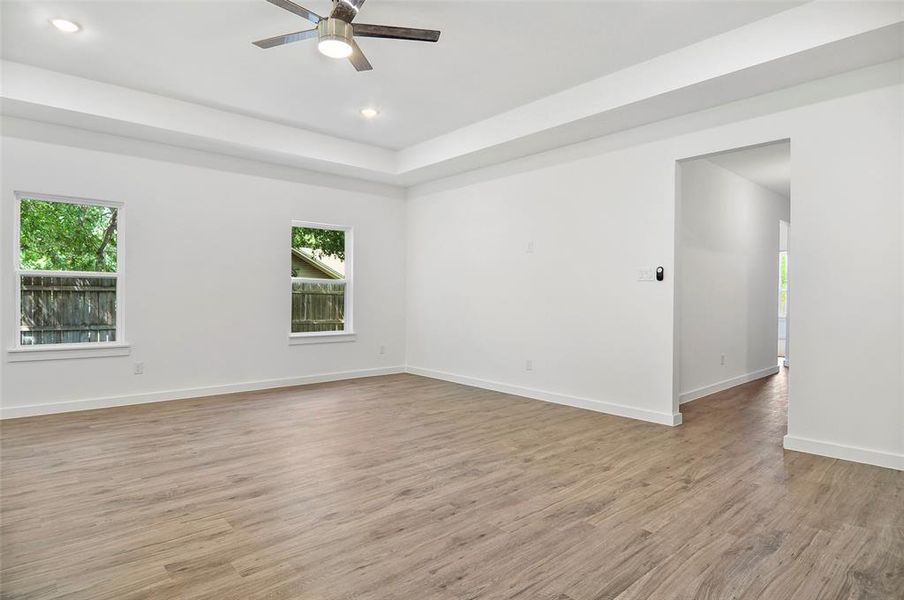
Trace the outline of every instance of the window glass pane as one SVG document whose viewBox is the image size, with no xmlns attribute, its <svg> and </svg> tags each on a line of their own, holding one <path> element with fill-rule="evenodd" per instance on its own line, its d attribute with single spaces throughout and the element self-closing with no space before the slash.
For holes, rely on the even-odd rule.
<svg viewBox="0 0 904 600">
<path fill-rule="evenodd" d="M 779 316 L 784 318 L 787 314 L 787 252 L 780 252 L 780 284 L 779 307 Z"/>
<path fill-rule="evenodd" d="M 117 209 L 96 205 L 88 205 L 30 199 L 22 199 L 20 217 L 20 268 L 31 270 L 117 272 Z"/>
<path fill-rule="evenodd" d="M 300 227 L 292 227 L 291 250 L 292 257 L 291 268 L 291 277 L 297 277 L 324 279 L 343 279 L 346 273 L 345 268 L 345 231 Z"/>
<path fill-rule="evenodd" d="M 309 332 L 344 331 L 345 287 L 344 282 L 330 283 L 316 283 L 300 281 L 292 281 L 292 288 L 291 329 L 292 333 Z"/>
<path fill-rule="evenodd" d="M 116 277 L 85 278 L 65 277 L 21 276 L 21 345 L 96 342 L 111 342 L 116 340 Z"/>
</svg>

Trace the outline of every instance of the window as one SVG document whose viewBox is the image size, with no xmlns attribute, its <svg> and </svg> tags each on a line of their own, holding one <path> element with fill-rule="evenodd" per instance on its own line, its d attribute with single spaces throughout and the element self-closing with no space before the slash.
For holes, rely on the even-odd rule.
<svg viewBox="0 0 904 600">
<path fill-rule="evenodd" d="M 787 303 L 788 281 L 787 277 L 788 257 L 788 253 L 782 250 L 779 254 L 779 273 L 780 277 L 779 286 L 779 317 L 784 319 L 787 315 Z"/>
<path fill-rule="evenodd" d="M 352 301 L 351 242 L 352 232 L 350 228 L 312 223 L 294 222 L 291 231 L 291 307 L 290 336 L 295 339 L 328 337 L 349 339 L 352 334 Z"/>
<path fill-rule="evenodd" d="M 14 349 L 63 349 L 76 345 L 83 348 L 122 345 L 122 207 L 119 203 L 17 193 L 18 219 L 16 233 L 16 300 L 18 329 Z"/>
</svg>

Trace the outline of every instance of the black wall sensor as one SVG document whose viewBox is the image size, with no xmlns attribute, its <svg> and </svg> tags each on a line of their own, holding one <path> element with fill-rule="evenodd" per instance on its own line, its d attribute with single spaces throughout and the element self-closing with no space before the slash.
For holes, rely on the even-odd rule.
<svg viewBox="0 0 904 600">
<path fill-rule="evenodd" d="M 663 281 L 664 277 L 664 270 L 662 266 L 660 266 L 656 268 L 656 280 L 659 281 Z"/>
</svg>

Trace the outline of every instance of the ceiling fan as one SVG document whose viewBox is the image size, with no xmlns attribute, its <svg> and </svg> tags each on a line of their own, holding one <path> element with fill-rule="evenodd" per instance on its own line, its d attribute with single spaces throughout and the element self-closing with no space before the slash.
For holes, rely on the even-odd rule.
<svg viewBox="0 0 904 600">
<path fill-rule="evenodd" d="M 333 9 L 328 17 L 324 18 L 289 0 L 266 0 L 272 4 L 295 14 L 315 24 L 317 28 L 277 36 L 253 42 L 256 46 L 265 49 L 317 37 L 319 51 L 328 57 L 340 59 L 348 58 L 357 71 L 367 71 L 373 68 L 355 41 L 354 37 L 366 37 L 433 42 L 437 42 L 441 31 L 357 23 L 352 24 L 365 0 L 333 0 Z"/>
</svg>

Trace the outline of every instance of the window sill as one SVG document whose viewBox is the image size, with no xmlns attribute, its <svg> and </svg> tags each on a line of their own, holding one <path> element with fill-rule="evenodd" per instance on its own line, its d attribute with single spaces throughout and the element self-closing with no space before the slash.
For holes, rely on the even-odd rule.
<svg viewBox="0 0 904 600">
<path fill-rule="evenodd" d="M 70 359 L 97 358 L 130 355 L 131 345 L 124 343 L 86 343 L 84 344 L 51 344 L 36 346 L 28 346 L 11 348 L 7 350 L 7 362 L 15 362 Z"/>
<path fill-rule="evenodd" d="M 289 345 L 298 345 L 347 342 L 352 342 L 356 341 L 356 334 L 352 332 L 325 332 L 321 333 L 299 333 L 289 334 Z"/>
</svg>

